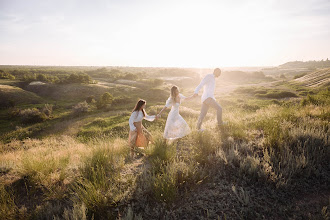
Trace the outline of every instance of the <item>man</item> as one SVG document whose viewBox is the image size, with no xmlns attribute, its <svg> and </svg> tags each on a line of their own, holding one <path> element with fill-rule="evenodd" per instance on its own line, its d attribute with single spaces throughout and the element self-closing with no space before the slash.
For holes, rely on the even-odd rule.
<svg viewBox="0 0 330 220">
<path fill-rule="evenodd" d="M 213 74 L 209 74 L 205 76 L 201 82 L 196 88 L 194 92 L 194 96 L 197 96 L 200 89 L 205 86 L 202 97 L 201 96 L 202 105 L 201 112 L 198 120 L 197 127 L 198 130 L 202 131 L 204 129 L 201 129 L 202 122 L 207 113 L 209 108 L 211 107 L 217 110 L 217 117 L 218 127 L 220 127 L 223 125 L 222 116 L 222 108 L 216 101 L 214 96 L 215 86 L 215 78 L 219 77 L 221 74 L 221 70 L 218 68 L 214 69 L 214 70 Z"/>
</svg>

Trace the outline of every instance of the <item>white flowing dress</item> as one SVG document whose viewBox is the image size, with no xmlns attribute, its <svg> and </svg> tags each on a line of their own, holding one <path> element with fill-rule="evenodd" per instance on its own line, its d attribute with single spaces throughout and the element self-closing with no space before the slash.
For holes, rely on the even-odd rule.
<svg viewBox="0 0 330 220">
<path fill-rule="evenodd" d="M 181 103 L 186 97 L 181 94 L 179 94 L 180 98 L 180 103 L 178 103 L 171 99 L 171 96 L 166 102 L 166 107 L 168 108 L 172 107 L 169 113 L 167 118 L 163 137 L 166 139 L 173 140 L 179 138 L 181 138 L 189 134 L 191 131 L 189 126 L 179 113 L 179 107 Z"/>
</svg>

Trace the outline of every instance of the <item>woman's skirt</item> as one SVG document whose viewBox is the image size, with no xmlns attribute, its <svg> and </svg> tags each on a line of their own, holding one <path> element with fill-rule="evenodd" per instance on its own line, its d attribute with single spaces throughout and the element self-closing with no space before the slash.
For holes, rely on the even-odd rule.
<svg viewBox="0 0 330 220">
<path fill-rule="evenodd" d="M 151 140 L 151 135 L 143 126 L 142 131 L 142 133 L 138 135 L 137 131 L 130 131 L 129 134 L 129 144 L 131 148 L 138 147 L 147 147 L 149 143 Z"/>
</svg>

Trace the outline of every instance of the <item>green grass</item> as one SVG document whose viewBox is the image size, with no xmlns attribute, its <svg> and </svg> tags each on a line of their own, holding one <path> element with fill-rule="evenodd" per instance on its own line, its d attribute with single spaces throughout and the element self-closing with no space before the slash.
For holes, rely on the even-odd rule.
<svg viewBox="0 0 330 220">
<path fill-rule="evenodd" d="M 93 121 L 83 126 L 83 128 L 78 132 L 77 136 L 80 140 L 85 141 L 91 140 L 100 137 L 114 137 L 118 136 L 122 138 L 126 138 L 128 131 L 128 127 L 127 127 L 129 116 L 121 115 L 119 116 L 112 116 L 108 118 L 97 118 Z"/>
</svg>

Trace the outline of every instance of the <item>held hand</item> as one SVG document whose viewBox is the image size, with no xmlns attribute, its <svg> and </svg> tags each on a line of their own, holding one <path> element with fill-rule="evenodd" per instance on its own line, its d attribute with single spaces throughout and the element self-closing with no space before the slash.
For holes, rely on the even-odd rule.
<svg viewBox="0 0 330 220">
<path fill-rule="evenodd" d="M 199 95 L 196 93 L 194 93 L 192 97 L 197 97 Z"/>
</svg>

